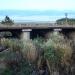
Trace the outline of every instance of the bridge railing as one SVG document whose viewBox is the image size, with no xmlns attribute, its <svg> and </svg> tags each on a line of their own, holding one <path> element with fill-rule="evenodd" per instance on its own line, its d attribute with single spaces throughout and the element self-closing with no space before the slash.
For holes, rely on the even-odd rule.
<svg viewBox="0 0 75 75">
<path fill-rule="evenodd" d="M 0 24 L 0 27 L 75 27 L 75 25 L 67 25 L 69 24 L 59 25 L 54 23 L 50 24 L 52 23 L 47 23 L 43 24 L 45 23 L 41 24 L 43 23 L 39 24 L 37 23 L 35 24 L 19 24 L 7 25 Z"/>
</svg>

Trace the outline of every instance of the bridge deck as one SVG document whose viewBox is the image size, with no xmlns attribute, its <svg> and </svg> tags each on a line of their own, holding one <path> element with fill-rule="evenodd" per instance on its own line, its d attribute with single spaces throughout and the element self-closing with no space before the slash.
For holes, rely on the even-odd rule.
<svg viewBox="0 0 75 75">
<path fill-rule="evenodd" d="M 41 25 L 37 26 L 26 26 L 22 25 L 24 26 L 20 25 L 14 25 L 10 26 L 6 25 L 4 26 L 0 25 L 0 30 L 9 30 L 18 29 L 16 30 L 23 29 L 75 29 L 75 25 L 57 25 L 45 26 L 39 26 Z"/>
</svg>

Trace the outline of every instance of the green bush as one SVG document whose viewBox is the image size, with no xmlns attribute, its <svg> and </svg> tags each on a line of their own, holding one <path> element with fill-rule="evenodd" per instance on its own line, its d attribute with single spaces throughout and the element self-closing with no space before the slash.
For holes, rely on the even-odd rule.
<svg viewBox="0 0 75 75">
<path fill-rule="evenodd" d="M 1 73 L 1 75 L 31 75 L 34 70 L 33 70 L 35 66 L 37 70 L 38 68 L 38 72 L 40 72 L 40 67 L 45 66 L 46 64 L 46 68 L 49 70 L 50 74 L 52 70 L 57 70 L 61 69 L 59 67 L 59 65 L 66 64 L 66 65 L 70 64 L 69 61 L 71 61 L 72 50 L 70 45 L 70 41 L 69 43 L 66 39 L 64 39 L 63 35 L 61 35 L 57 33 L 52 33 L 49 39 L 47 39 L 47 41 L 41 38 L 37 38 L 33 40 L 29 40 L 25 41 L 25 42 L 24 44 L 22 40 L 14 39 L 1 39 L 1 40 L 0 44 L 5 47 L 8 48 L 8 51 L 4 51 L 1 53 L 0 54 L 0 58 L 3 58 L 5 63 L 6 67 Z"/>
<path fill-rule="evenodd" d="M 60 68 L 59 64 L 60 65 L 63 65 L 61 64 L 68 66 L 68 64 L 70 64 L 72 52 L 72 49 L 70 45 L 70 42 L 65 39 L 64 39 L 63 35 L 61 35 L 59 34 L 54 32 L 50 37 L 50 39 L 48 39 L 46 43 L 44 45 L 44 58 L 46 59 L 49 70 L 51 73 L 51 70 L 59 70 Z M 65 68 L 66 70 L 66 67 Z"/>
<path fill-rule="evenodd" d="M 5 64 L 6 64 L 6 68 L 1 72 L 1 75 L 30 75 L 30 74 L 32 71 L 32 65 L 30 65 L 30 63 L 24 58 L 23 57 L 22 51 L 24 47 L 23 48 L 23 44 L 21 40 L 9 39 L 2 39 L 1 42 L 2 45 L 8 48 L 8 51 L 2 51 L 4 52 L 0 53 L 1 59 L 3 56 L 4 60 Z"/>
</svg>

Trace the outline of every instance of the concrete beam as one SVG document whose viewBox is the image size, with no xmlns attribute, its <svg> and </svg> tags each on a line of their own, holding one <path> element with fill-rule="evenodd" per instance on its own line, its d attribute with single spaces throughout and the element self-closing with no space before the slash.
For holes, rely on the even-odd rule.
<svg viewBox="0 0 75 75">
<path fill-rule="evenodd" d="M 22 29 L 22 32 L 28 32 L 32 31 L 32 29 Z"/>
<path fill-rule="evenodd" d="M 62 29 L 58 28 L 59 29 L 55 29 L 53 30 L 57 32 L 62 31 Z"/>
</svg>

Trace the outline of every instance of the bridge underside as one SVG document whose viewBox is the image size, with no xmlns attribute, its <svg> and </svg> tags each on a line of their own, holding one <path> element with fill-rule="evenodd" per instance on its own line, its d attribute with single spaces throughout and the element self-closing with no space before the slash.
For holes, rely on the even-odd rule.
<svg viewBox="0 0 75 75">
<path fill-rule="evenodd" d="M 45 38 L 47 33 L 50 32 L 54 31 L 51 29 L 32 29 L 32 31 L 30 33 L 30 38 L 33 39 L 39 37 Z"/>
<path fill-rule="evenodd" d="M 12 35 L 10 36 L 5 36 L 3 37 L 12 38 L 20 38 L 20 37 L 22 33 L 26 33 L 31 36 L 28 37 L 31 39 L 33 39 L 38 37 L 47 38 L 48 35 L 54 31 L 54 29 L 33 29 L 30 31 L 27 30 L 27 32 L 24 28 L 24 32 L 22 29 L 8 29 L 4 30 L 0 30 L 0 32 L 9 32 L 7 31 L 11 32 Z M 74 35 L 71 35 L 71 33 L 75 33 L 75 29 L 60 29 L 62 30 L 57 29 L 59 33 L 60 33 L 67 37 L 68 38 L 72 38 L 70 37 Z M 24 36 L 26 36 L 25 34 Z M 28 32 L 30 33 L 27 33 Z"/>
<path fill-rule="evenodd" d="M 11 29 L 13 30 L 9 29 L 11 30 L 6 29 L 8 30 L 0 30 L 0 38 L 4 37 L 7 38 L 20 38 L 21 30 Z M 2 33 L 3 33 L 3 34 L 2 35 Z"/>
</svg>

